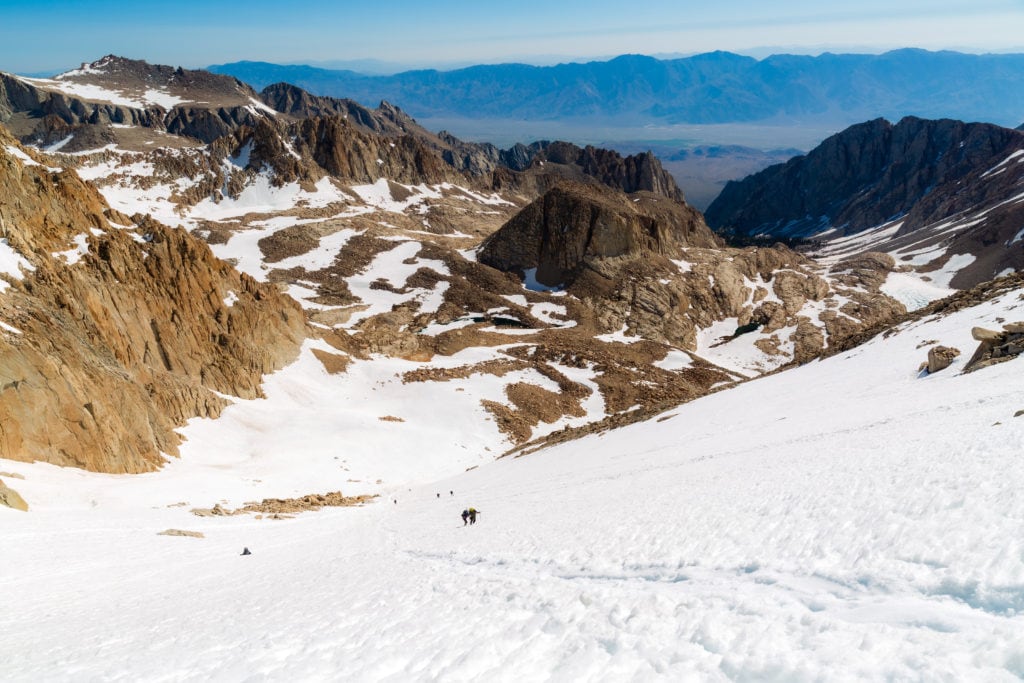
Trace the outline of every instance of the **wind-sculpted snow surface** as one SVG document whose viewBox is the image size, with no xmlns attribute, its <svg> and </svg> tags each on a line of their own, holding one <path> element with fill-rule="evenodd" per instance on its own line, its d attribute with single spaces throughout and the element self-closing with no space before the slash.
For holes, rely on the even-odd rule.
<svg viewBox="0 0 1024 683">
<path fill-rule="evenodd" d="M 972 349 L 971 326 L 1024 319 L 1019 290 L 993 302 L 913 323 L 848 352 L 687 403 L 659 419 L 568 443 L 520 458 L 487 463 L 453 477 L 451 459 L 431 457 L 453 444 L 409 434 L 417 449 L 393 443 L 377 451 L 387 464 L 366 457 L 331 475 L 318 448 L 329 421 L 305 421 L 290 442 L 277 435 L 272 452 L 233 465 L 216 445 L 216 429 L 239 430 L 282 406 L 320 400 L 281 371 L 266 385 L 267 400 L 228 408 L 222 420 L 186 430 L 193 454 L 159 472 L 132 479 L 5 462 L 33 513 L 0 510 L 0 542 L 9 571 L 0 575 L 0 648 L 5 680 L 93 679 L 246 680 L 899 680 L 1014 680 L 1024 674 L 1024 478 L 1019 461 L 1024 432 L 1019 360 L 961 375 L 962 357 L 938 375 L 917 375 L 928 343 Z M 350 487 L 342 477 L 367 479 L 386 468 L 392 477 L 405 460 L 427 484 L 392 478 L 385 497 L 364 508 L 322 511 L 284 520 L 193 517 L 187 508 L 258 493 L 278 476 L 308 493 Z M 367 449 L 360 431 L 335 441 L 337 457 Z M 203 532 L 203 540 L 156 535 L 168 527 Z M 463 527 L 458 512 L 471 505 L 482 511 L 476 525 Z"/>
</svg>

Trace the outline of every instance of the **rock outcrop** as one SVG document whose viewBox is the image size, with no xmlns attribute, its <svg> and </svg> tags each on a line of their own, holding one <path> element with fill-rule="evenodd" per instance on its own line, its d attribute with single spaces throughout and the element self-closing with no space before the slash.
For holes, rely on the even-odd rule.
<svg viewBox="0 0 1024 683">
<path fill-rule="evenodd" d="M 640 257 L 646 254 L 656 254 L 666 257 L 678 257 L 683 246 L 707 247 L 716 246 L 716 238 L 704 224 L 698 212 L 682 203 L 667 200 L 644 193 L 631 199 L 620 193 L 601 192 L 584 185 L 563 183 L 550 190 L 525 208 L 483 244 L 479 254 L 480 261 L 504 271 L 535 271 L 537 282 L 547 286 L 562 286 L 573 281 L 585 267 L 603 259 Z"/>
<path fill-rule="evenodd" d="M 734 317 L 739 327 L 759 330 L 758 347 L 770 356 L 786 356 L 781 347 L 793 344 L 792 358 L 799 363 L 816 357 L 831 345 L 905 312 L 902 305 L 877 290 L 893 266 L 892 258 L 882 255 L 838 264 L 827 280 L 812 261 L 781 245 L 769 248 L 724 249 L 692 208 L 646 192 L 628 196 L 597 191 L 586 185 L 560 185 L 529 205 L 483 243 L 478 253 L 479 262 L 533 281 L 542 288 L 563 288 L 581 302 L 584 312 L 576 312 L 602 333 L 627 330 L 630 334 L 691 350 L 697 350 L 697 331 Z M 812 320 L 805 311 L 808 306 L 822 309 Z"/>
<path fill-rule="evenodd" d="M 677 201 L 684 201 L 684 196 L 672 177 L 653 154 L 649 152 L 623 157 L 619 152 L 587 146 L 582 148 L 568 142 L 543 142 L 528 146 L 516 146 L 500 154 L 502 166 L 494 171 L 493 189 L 511 189 L 538 196 L 565 180 L 598 184 L 627 193 L 645 191 Z"/>
<path fill-rule="evenodd" d="M 1024 322 L 1005 323 L 1002 331 L 992 330 L 980 327 L 972 328 L 972 337 L 981 343 L 964 368 L 964 373 L 969 372 L 1014 359 L 1024 353 Z"/>
<path fill-rule="evenodd" d="M 3 506 L 22 511 L 28 511 L 29 507 L 25 500 L 14 490 L 10 488 L 0 479 L 0 506 Z"/>
<path fill-rule="evenodd" d="M 0 130 L 0 222 L 3 226 L 3 247 L 22 262 L 20 270 L 0 277 L 0 458 L 45 462 L 107 472 L 141 472 L 159 467 L 166 455 L 175 455 L 180 438 L 173 430 L 194 416 L 216 416 L 227 401 L 218 394 L 251 398 L 259 396 L 261 377 L 293 359 L 305 334 L 305 317 L 295 302 L 216 259 L 205 243 L 181 230 L 169 228 L 144 217 L 113 216 L 97 192 L 70 170 L 54 170 L 32 159 L 28 152 L 10 153 L 15 141 Z"/>
</svg>

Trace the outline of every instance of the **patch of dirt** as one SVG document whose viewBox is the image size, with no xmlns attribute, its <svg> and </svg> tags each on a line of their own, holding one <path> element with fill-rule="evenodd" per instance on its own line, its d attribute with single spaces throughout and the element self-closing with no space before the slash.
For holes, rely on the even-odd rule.
<svg viewBox="0 0 1024 683">
<path fill-rule="evenodd" d="M 488 374 L 499 377 L 514 371 L 531 368 L 531 364 L 520 361 L 495 359 L 472 365 L 461 366 L 453 368 L 423 368 L 407 372 L 402 375 L 402 383 L 421 382 L 442 382 L 457 379 L 465 379 L 475 374 Z"/>
<path fill-rule="evenodd" d="M 509 399 L 517 408 L 517 413 L 530 423 L 531 428 L 540 422 L 553 423 L 565 416 L 581 417 L 586 414 L 582 408 L 578 398 L 560 393 L 556 393 L 535 385 L 523 382 L 517 382 L 506 387 L 506 394 Z"/>
<path fill-rule="evenodd" d="M 157 533 L 160 535 L 182 537 L 205 538 L 203 533 L 195 531 L 175 529 L 168 529 Z"/>
<path fill-rule="evenodd" d="M 520 444 L 526 442 L 532 434 L 532 426 L 520 415 L 509 407 L 494 401 L 483 399 L 481 404 L 494 418 L 500 431 L 508 436 L 513 443 Z"/>
<path fill-rule="evenodd" d="M 264 256 L 264 261 L 269 264 L 275 263 L 291 257 L 307 253 L 318 247 L 320 236 L 317 231 L 307 225 L 298 225 L 279 230 L 270 235 L 259 240 L 257 244 Z"/>
<path fill-rule="evenodd" d="M 351 361 L 351 357 L 327 352 L 320 349 L 314 349 L 312 353 L 321 363 L 330 375 L 343 374 L 347 369 Z"/>
</svg>

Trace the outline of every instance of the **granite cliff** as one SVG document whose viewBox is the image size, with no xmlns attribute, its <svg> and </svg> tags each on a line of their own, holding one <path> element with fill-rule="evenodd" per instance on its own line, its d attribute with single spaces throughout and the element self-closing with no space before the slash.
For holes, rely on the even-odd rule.
<svg viewBox="0 0 1024 683">
<path fill-rule="evenodd" d="M 0 273 L 0 457 L 17 460 L 37 460 L 107 472 L 141 472 L 159 467 L 166 455 L 176 455 L 179 437 L 173 430 L 194 416 L 216 416 L 226 403 L 224 396 L 259 397 L 261 377 L 293 359 L 306 332 L 303 312 L 293 301 L 215 258 L 205 243 L 182 230 L 169 228 L 143 216 L 127 217 L 111 211 L 93 187 L 80 180 L 74 171 L 55 168 L 24 150 L 0 128 L 0 250 L 13 265 Z"/>
</svg>

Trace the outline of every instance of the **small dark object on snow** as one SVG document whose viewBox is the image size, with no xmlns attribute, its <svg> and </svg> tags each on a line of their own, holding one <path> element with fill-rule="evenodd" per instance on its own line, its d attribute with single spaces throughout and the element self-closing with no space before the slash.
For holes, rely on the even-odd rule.
<svg viewBox="0 0 1024 683">
<path fill-rule="evenodd" d="M 469 516 L 470 515 L 469 511 L 464 509 L 461 514 L 464 523 L 464 527 L 467 524 Z"/>
<path fill-rule="evenodd" d="M 453 496 L 453 491 L 450 490 L 450 496 Z"/>
<path fill-rule="evenodd" d="M 248 548 L 244 546 L 243 551 L 241 554 L 243 556 L 250 555 L 252 554 Z"/>
<path fill-rule="evenodd" d="M 440 493 L 438 493 L 440 492 L 436 493 L 436 497 L 439 498 L 440 498 Z"/>
</svg>

